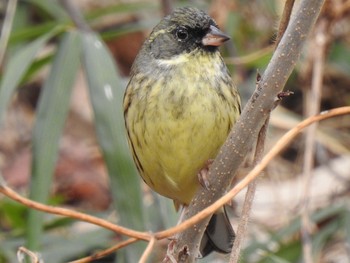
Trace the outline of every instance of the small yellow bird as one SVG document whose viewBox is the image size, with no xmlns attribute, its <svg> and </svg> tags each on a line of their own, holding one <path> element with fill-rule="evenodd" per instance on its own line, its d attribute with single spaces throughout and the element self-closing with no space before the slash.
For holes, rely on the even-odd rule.
<svg viewBox="0 0 350 263">
<path fill-rule="evenodd" d="M 207 166 L 208 160 L 214 159 L 240 114 L 240 97 L 232 81 L 230 74 L 218 50 L 218 46 L 230 38 L 219 30 L 213 19 L 204 12 L 195 8 L 186 7 L 178 9 L 160 21 L 143 45 L 132 67 L 131 77 L 124 96 L 124 114 L 129 143 L 135 162 L 140 174 L 147 185 L 160 194 L 169 198 L 173 199 L 176 207 L 189 204 L 200 184 L 198 178 L 200 171 Z M 224 253 L 230 253 L 235 235 L 226 214 L 223 210 L 212 216 L 201 245 L 200 253 L 203 257 L 213 250 Z"/>
</svg>

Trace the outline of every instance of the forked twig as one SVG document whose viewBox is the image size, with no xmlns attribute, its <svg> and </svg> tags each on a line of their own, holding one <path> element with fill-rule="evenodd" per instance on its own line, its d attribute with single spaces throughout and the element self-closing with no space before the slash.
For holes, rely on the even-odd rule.
<svg viewBox="0 0 350 263">
<path fill-rule="evenodd" d="M 147 247 L 146 248 L 139 261 L 139 263 L 146 263 L 148 258 L 150 255 L 154 247 L 155 243 L 156 240 L 154 236 L 152 236 L 151 240 L 149 242 Z"/>
</svg>

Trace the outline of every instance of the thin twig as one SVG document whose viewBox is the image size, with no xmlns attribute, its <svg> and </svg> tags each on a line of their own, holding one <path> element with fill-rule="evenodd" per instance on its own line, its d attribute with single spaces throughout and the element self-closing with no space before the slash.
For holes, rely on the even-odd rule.
<svg viewBox="0 0 350 263">
<path fill-rule="evenodd" d="M 90 256 L 76 260 L 68 262 L 70 263 L 82 263 L 91 262 L 98 259 L 102 258 L 120 249 L 138 241 L 138 239 L 136 238 L 130 238 L 117 244 L 109 248 L 98 252 Z"/>
<path fill-rule="evenodd" d="M 25 256 L 23 255 L 27 255 L 32 263 L 43 263 L 44 261 L 42 259 L 40 254 L 32 251 L 22 246 L 18 248 L 17 254 L 17 258 L 19 262 L 25 262 Z"/>
<path fill-rule="evenodd" d="M 244 202 L 239 224 L 237 230 L 237 235 L 235 239 L 230 258 L 230 263 L 235 263 L 239 261 L 240 252 L 244 238 L 246 235 L 249 219 L 254 198 L 256 190 L 256 182 L 254 179 L 248 186 Z M 267 130 L 270 118 L 267 118 L 259 134 L 255 151 L 253 166 L 255 166 L 262 160 L 265 146 L 265 142 Z"/>
<path fill-rule="evenodd" d="M 226 64 L 238 65 L 242 65 L 250 63 L 268 54 L 273 50 L 273 46 L 269 45 L 271 46 L 268 46 L 259 50 L 246 55 L 238 57 L 229 57 L 224 59 Z"/>
<path fill-rule="evenodd" d="M 1 31 L 0 40 L 0 65 L 2 65 L 3 60 L 6 50 L 9 38 L 11 31 L 13 21 L 15 14 L 17 4 L 17 0 L 9 0 L 7 4 L 7 7 L 5 16 Z"/>
<path fill-rule="evenodd" d="M 162 9 L 163 16 L 169 15 L 173 10 L 173 0 L 160 0 Z"/>
<path fill-rule="evenodd" d="M 136 238 L 140 240 L 148 241 L 153 237 L 149 233 L 136 231 L 116 225 L 106 220 L 82 213 L 68 209 L 46 205 L 30 200 L 21 196 L 10 188 L 5 185 L 0 184 L 0 192 L 12 199 L 30 208 L 49 213 L 68 217 L 73 218 L 93 224 L 127 236 Z M 0 178 L 0 183 L 2 181 Z"/>
<path fill-rule="evenodd" d="M 150 255 L 154 247 L 156 239 L 154 238 L 156 237 L 152 237 L 148 244 L 148 246 L 146 248 L 139 261 L 139 263 L 146 263 L 148 258 Z"/>
<path fill-rule="evenodd" d="M 314 164 L 315 141 L 317 126 L 317 122 L 306 129 L 304 160 L 303 173 L 304 181 L 303 196 L 302 200 L 303 204 L 301 212 L 301 220 L 302 224 L 301 229 L 303 249 L 304 263 L 313 263 L 312 249 L 311 234 L 313 227 L 310 217 L 309 205 L 310 201 L 309 199 L 312 179 L 312 172 Z M 326 36 L 327 23 L 325 19 L 322 19 L 317 25 L 315 29 L 316 33 L 312 42 L 312 49 L 313 69 L 311 90 L 308 89 L 306 95 L 306 116 L 308 117 L 319 113 L 320 107 L 325 59 L 326 47 L 327 43 Z"/>
<path fill-rule="evenodd" d="M 279 26 L 275 47 L 277 47 L 281 40 L 283 35 L 286 30 L 290 20 L 294 4 L 295 0 L 286 0 L 284 7 L 284 8 Z"/>
</svg>

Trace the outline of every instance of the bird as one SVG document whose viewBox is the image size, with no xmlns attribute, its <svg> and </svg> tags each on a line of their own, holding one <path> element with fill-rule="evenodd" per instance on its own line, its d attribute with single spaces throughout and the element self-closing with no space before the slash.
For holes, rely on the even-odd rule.
<svg viewBox="0 0 350 263">
<path fill-rule="evenodd" d="M 188 206 L 197 190 L 203 183 L 205 173 L 208 169 L 208 163 L 215 158 L 240 114 L 241 110 L 240 96 L 220 53 L 218 48 L 230 38 L 221 31 L 214 20 L 205 12 L 194 7 L 183 7 L 175 10 L 170 14 L 164 17 L 153 29 L 143 44 L 135 60 L 131 69 L 130 79 L 126 88 L 123 101 L 125 124 L 128 141 L 136 166 L 142 178 L 149 187 L 161 195 L 173 200 L 176 209 Z M 200 245 L 199 257 L 203 257 L 214 251 L 222 253 L 229 253 L 232 249 L 235 233 L 224 209 L 212 215 Z"/>
</svg>

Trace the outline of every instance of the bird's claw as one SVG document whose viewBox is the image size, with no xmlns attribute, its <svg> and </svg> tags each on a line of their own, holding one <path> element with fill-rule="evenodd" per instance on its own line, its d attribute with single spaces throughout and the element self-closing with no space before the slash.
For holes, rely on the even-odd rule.
<svg viewBox="0 0 350 263">
<path fill-rule="evenodd" d="M 175 263 L 178 261 L 174 258 L 173 254 L 174 248 L 177 241 L 177 239 L 173 237 L 170 238 L 171 240 L 168 245 L 167 253 L 166 253 L 165 257 L 162 262 L 164 263 L 167 262 Z"/>
<path fill-rule="evenodd" d="M 205 166 L 197 173 L 199 183 L 206 189 L 209 190 L 210 186 L 210 184 L 208 178 L 210 165 L 212 164 L 214 160 L 213 159 L 209 159 L 205 164 Z"/>
</svg>

